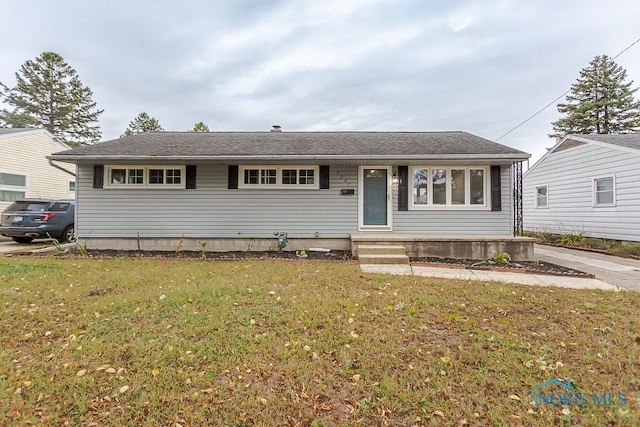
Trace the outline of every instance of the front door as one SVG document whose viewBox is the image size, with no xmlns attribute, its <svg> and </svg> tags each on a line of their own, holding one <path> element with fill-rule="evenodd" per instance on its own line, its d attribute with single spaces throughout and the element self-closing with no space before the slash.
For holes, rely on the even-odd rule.
<svg viewBox="0 0 640 427">
<path fill-rule="evenodd" d="M 360 228 L 364 230 L 391 230 L 391 186 L 390 168 L 386 167 L 360 167 L 360 220 Z"/>
</svg>

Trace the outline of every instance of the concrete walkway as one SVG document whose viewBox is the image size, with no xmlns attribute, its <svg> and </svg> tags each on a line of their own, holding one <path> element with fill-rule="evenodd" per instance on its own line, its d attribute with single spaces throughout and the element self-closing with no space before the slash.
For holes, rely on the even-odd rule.
<svg viewBox="0 0 640 427">
<path fill-rule="evenodd" d="M 640 260 L 629 259 L 586 251 L 542 245 L 535 245 L 534 251 L 536 259 L 572 268 L 578 270 L 593 274 L 598 279 L 602 281 L 626 290 L 640 292 Z"/>
<path fill-rule="evenodd" d="M 463 280 L 473 280 L 494 281 L 527 285 L 540 286 L 553 286 L 580 289 L 597 289 L 615 291 L 619 291 L 618 287 L 604 282 L 597 279 L 543 275 L 476 270 L 404 265 L 392 265 L 360 264 L 361 270 L 366 273 L 406 275 L 417 275 L 421 276 Z"/>
</svg>

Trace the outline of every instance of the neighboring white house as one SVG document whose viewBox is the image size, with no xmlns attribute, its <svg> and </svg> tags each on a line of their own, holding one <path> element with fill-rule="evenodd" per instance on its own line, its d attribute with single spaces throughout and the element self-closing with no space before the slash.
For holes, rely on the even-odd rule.
<svg viewBox="0 0 640 427">
<path fill-rule="evenodd" d="M 54 138 L 52 134 L 43 129 L 0 128 L 0 212 L 15 200 L 22 198 L 75 198 L 75 177 L 50 165 L 46 157 L 57 151 L 70 148 L 68 146 Z M 66 169 L 73 173 L 76 169 L 67 165 Z"/>
<path fill-rule="evenodd" d="M 569 135 L 552 148 L 523 175 L 523 214 L 525 231 L 544 231 L 554 233 L 582 233 L 586 236 L 629 241 L 640 241 L 640 134 L 596 135 Z"/>
</svg>

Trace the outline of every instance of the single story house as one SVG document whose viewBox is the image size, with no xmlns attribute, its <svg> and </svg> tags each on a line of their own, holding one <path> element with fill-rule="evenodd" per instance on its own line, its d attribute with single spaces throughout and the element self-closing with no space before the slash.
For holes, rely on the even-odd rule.
<svg viewBox="0 0 640 427">
<path fill-rule="evenodd" d="M 0 213 L 14 201 L 23 198 L 75 198 L 75 180 L 73 168 L 66 167 L 66 172 L 50 165 L 46 157 L 57 151 L 71 148 L 61 142 L 45 129 L 21 128 L 0 128 Z"/>
<path fill-rule="evenodd" d="M 561 140 L 525 173 L 523 179 L 523 213 L 525 230 L 563 234 L 582 233 L 586 236 L 629 241 L 640 241 L 640 134 L 595 134 L 591 135 L 570 135 Z"/>
<path fill-rule="evenodd" d="M 77 164 L 77 236 L 90 248 L 174 250 L 178 247 L 195 250 L 206 241 L 206 249 L 214 251 L 277 250 L 278 237 L 286 233 L 288 240 L 287 250 L 299 250 L 317 247 L 332 249 L 350 249 L 352 241 L 359 236 L 376 236 L 402 238 L 421 237 L 460 238 L 470 245 L 468 236 L 478 236 L 475 243 L 491 253 L 514 241 L 513 167 L 529 157 L 527 153 L 463 132 L 283 132 L 276 126 L 271 132 L 156 132 L 134 135 L 53 154 L 50 159 Z M 500 237 L 499 246 L 495 246 L 495 237 Z"/>
</svg>

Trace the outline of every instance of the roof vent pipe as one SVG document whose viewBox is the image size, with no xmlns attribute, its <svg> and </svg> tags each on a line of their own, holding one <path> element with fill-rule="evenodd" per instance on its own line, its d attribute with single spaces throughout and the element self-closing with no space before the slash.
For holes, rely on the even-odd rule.
<svg viewBox="0 0 640 427">
<path fill-rule="evenodd" d="M 279 125 L 273 125 L 271 131 L 272 132 L 282 132 L 281 126 Z"/>
</svg>

